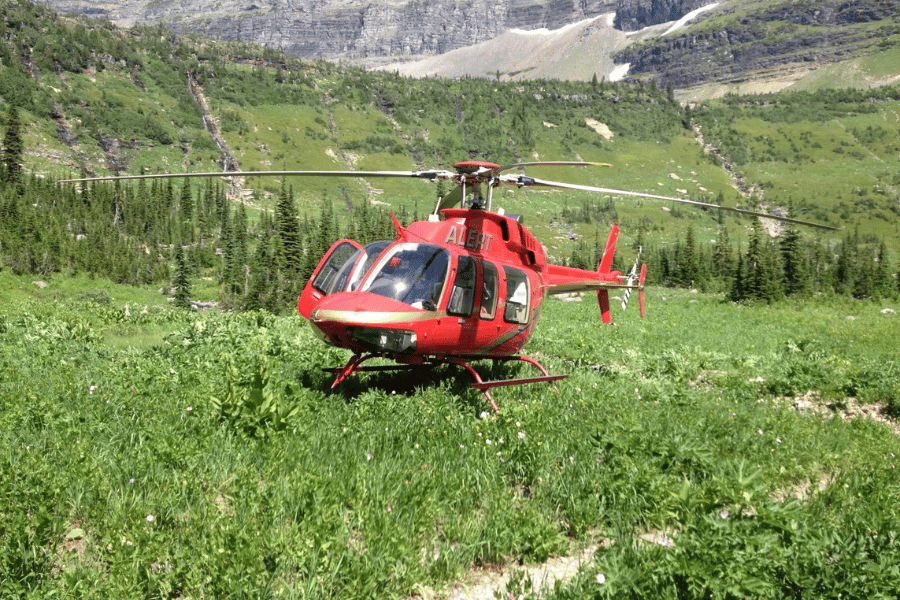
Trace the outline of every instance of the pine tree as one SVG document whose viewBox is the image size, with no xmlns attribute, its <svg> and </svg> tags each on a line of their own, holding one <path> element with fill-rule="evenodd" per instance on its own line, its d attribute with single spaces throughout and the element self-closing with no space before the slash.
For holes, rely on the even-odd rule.
<svg viewBox="0 0 900 600">
<path fill-rule="evenodd" d="M 748 299 L 761 299 L 763 290 L 763 273 L 764 268 L 763 255 L 763 246 L 758 227 L 754 226 L 751 230 L 750 238 L 748 242 L 748 248 L 744 262 L 743 298 Z"/>
<path fill-rule="evenodd" d="M 691 288 L 702 285 L 702 278 L 700 264 L 700 260 L 697 247 L 693 225 L 689 225 L 684 244 L 680 247 L 680 251 L 678 259 L 678 274 L 677 278 L 681 286 Z"/>
<path fill-rule="evenodd" d="M 877 297 L 890 297 L 894 296 L 893 281 L 890 264 L 891 263 L 886 244 L 882 238 L 880 243 L 877 255 L 877 263 L 874 276 L 874 292 Z"/>
<path fill-rule="evenodd" d="M 783 298 L 783 291 L 781 274 L 782 270 L 780 255 L 774 242 L 769 242 L 764 245 L 763 262 L 763 268 L 758 272 L 759 282 L 759 298 L 768 303 L 774 302 Z"/>
<path fill-rule="evenodd" d="M 811 280 L 807 262 L 804 255 L 799 232 L 795 227 L 789 227 L 784 233 L 780 242 L 780 249 L 782 262 L 783 282 L 784 293 L 789 296 L 807 294 L 811 286 Z"/>
<path fill-rule="evenodd" d="M 734 275 L 729 295 L 732 302 L 740 302 L 747 298 L 747 294 L 746 275 L 744 265 L 744 260 L 743 255 L 739 252 L 734 271 Z"/>
<path fill-rule="evenodd" d="M 190 298 L 191 292 L 188 269 L 182 247 L 178 245 L 175 252 L 175 274 L 172 283 L 174 290 L 174 306 L 181 308 L 190 308 Z"/>
<path fill-rule="evenodd" d="M 733 252 L 727 227 L 720 225 L 715 248 L 713 252 L 712 261 L 712 274 L 716 277 L 723 278 L 732 276 L 734 268 L 734 261 Z"/>
<path fill-rule="evenodd" d="M 853 280 L 851 295 L 855 298 L 860 299 L 872 298 L 875 291 L 874 281 L 875 275 L 874 258 L 876 257 L 867 250 L 859 253 L 855 271 L 855 276 Z"/>
<path fill-rule="evenodd" d="M 182 188 L 179 202 L 179 206 L 182 222 L 190 228 L 190 239 L 193 240 L 193 222 L 194 206 L 193 195 L 189 184 L 189 180 L 186 178 Z"/>
<path fill-rule="evenodd" d="M 24 151 L 24 144 L 21 135 L 21 124 L 18 109 L 13 105 L 11 105 L 8 112 L 3 140 L 2 159 L 2 172 L 0 176 L 3 182 L 12 182 L 18 180 L 20 174 L 22 169 L 21 162 Z"/>
<path fill-rule="evenodd" d="M 300 271 L 303 261 L 303 252 L 299 221 L 292 193 L 283 186 L 275 210 L 275 222 L 276 230 L 281 242 L 281 247 L 284 254 L 283 261 L 287 272 L 295 274 Z"/>
</svg>

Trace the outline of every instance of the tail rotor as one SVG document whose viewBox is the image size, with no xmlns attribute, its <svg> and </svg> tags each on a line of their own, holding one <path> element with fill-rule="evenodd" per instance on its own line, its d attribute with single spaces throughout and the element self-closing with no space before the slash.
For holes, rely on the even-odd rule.
<svg viewBox="0 0 900 600">
<path fill-rule="evenodd" d="M 641 264 L 640 272 L 638 274 L 638 267 L 642 250 L 642 247 L 639 247 L 638 253 L 632 268 L 628 275 L 626 276 L 625 289 L 622 302 L 622 309 L 625 310 L 633 288 L 637 287 L 639 297 L 640 315 L 644 318 L 645 312 L 644 284 L 646 276 L 646 264 Z M 637 285 L 635 285 L 635 279 L 637 279 Z"/>
</svg>

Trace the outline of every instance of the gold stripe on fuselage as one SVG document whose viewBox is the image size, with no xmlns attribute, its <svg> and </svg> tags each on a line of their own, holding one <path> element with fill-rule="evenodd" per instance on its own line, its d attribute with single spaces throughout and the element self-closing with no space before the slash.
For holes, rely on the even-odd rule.
<svg viewBox="0 0 900 600">
<path fill-rule="evenodd" d="M 310 320 L 317 322 L 325 321 L 349 324 L 374 325 L 395 324 L 407 322 L 418 322 L 439 319 L 448 316 L 446 312 L 440 311 L 409 311 L 399 312 L 365 311 L 333 310 L 314 309 Z"/>
</svg>

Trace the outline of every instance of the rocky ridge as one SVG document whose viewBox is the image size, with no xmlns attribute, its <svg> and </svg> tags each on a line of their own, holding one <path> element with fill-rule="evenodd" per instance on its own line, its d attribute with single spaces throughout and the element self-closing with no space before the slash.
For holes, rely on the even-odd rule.
<svg viewBox="0 0 900 600">
<path fill-rule="evenodd" d="M 110 20 L 123 27 L 141 23 L 167 23 L 180 32 L 193 32 L 206 37 L 264 45 L 304 58 L 353 59 L 372 57 L 402 57 L 434 55 L 489 40 L 510 28 L 533 29 L 553 29 L 615 10 L 616 0 L 383 0 L 377 3 L 358 0 L 126 0 L 119 2 L 107 2 L 100 0 L 46 0 L 57 11 L 83 14 Z"/>
<path fill-rule="evenodd" d="M 383 0 L 378 3 L 356 0 L 42 0 L 60 12 L 74 12 L 109 20 L 121 26 L 164 23 L 183 33 L 194 32 L 204 37 L 262 45 L 304 58 L 346 62 L 370 68 L 387 68 L 408 76 L 588 79 L 596 78 L 644 80 L 686 91 L 684 96 L 724 93 L 735 88 L 758 92 L 782 90 L 821 67 L 900 46 L 900 0 L 797 0 L 789 3 L 776 0 L 530 0 Z M 896 80 L 889 76 L 880 85 Z"/>
</svg>

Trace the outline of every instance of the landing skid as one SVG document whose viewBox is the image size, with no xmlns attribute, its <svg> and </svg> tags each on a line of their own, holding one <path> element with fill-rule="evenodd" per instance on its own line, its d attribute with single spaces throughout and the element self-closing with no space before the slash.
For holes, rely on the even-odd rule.
<svg viewBox="0 0 900 600">
<path fill-rule="evenodd" d="M 332 390 L 353 373 L 416 369 L 414 368 L 434 368 L 443 364 L 455 365 L 464 369 L 476 380 L 471 386 L 481 391 L 490 403 L 494 412 L 498 413 L 499 409 L 490 394 L 490 390 L 496 387 L 502 387 L 525 384 L 547 382 L 552 383 L 568 376 L 564 374 L 558 375 L 549 375 L 545 368 L 537 361 L 529 357 L 519 355 L 505 356 L 467 356 L 468 361 L 480 360 L 509 361 L 518 360 L 535 366 L 542 374 L 541 376 L 500 380 L 484 381 L 476 370 L 466 361 L 459 358 L 438 358 L 416 357 L 415 361 L 390 365 L 362 366 L 363 363 L 373 358 L 395 358 L 373 353 L 367 354 L 354 354 L 343 367 L 322 368 L 326 372 L 335 373 L 337 376 L 331 386 Z M 554 383 L 554 388 L 558 394 L 559 390 Z"/>
</svg>

